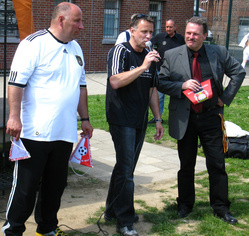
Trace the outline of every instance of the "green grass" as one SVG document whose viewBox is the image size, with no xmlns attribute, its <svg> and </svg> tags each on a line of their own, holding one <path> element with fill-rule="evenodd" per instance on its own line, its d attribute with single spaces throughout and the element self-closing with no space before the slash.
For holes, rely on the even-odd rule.
<svg viewBox="0 0 249 236">
<path fill-rule="evenodd" d="M 232 203 L 230 210 L 240 223 L 236 225 L 230 225 L 215 217 L 209 204 L 209 185 L 207 172 L 205 171 L 196 175 L 196 202 L 192 213 L 186 219 L 179 219 L 176 214 L 176 200 L 172 197 L 166 197 L 162 199 L 165 206 L 162 210 L 150 206 L 150 202 L 145 202 L 139 199 L 135 202 L 141 206 L 137 213 L 143 215 L 145 220 L 153 224 L 151 231 L 147 234 L 176 236 L 181 235 L 230 236 L 241 236 L 248 235 L 249 229 L 249 160 L 229 158 L 225 160 L 227 165 L 226 169 L 229 177 L 229 198 Z M 226 107 L 224 115 L 225 119 L 238 125 L 244 130 L 249 130 L 249 118 L 248 93 L 249 87 L 241 87 L 233 102 L 230 107 Z M 108 131 L 108 125 L 105 116 L 105 95 L 98 95 L 96 96 L 89 96 L 89 113 L 93 127 Z M 165 106 L 163 115 L 165 134 L 162 141 L 154 141 L 152 137 L 155 133 L 155 129 L 154 125 L 148 125 L 145 141 L 152 142 L 161 145 L 165 142 L 177 142 L 169 136 L 167 122 L 168 110 L 167 110 L 169 99 L 167 95 L 165 98 Z M 95 216 L 89 219 L 89 223 L 95 224 L 100 214 L 105 209 L 100 209 Z M 158 190 L 162 194 L 167 193 L 167 188 Z M 153 117 L 149 111 L 149 119 Z M 202 149 L 198 154 L 203 155 Z M 111 222 L 115 226 L 115 222 Z"/>
</svg>

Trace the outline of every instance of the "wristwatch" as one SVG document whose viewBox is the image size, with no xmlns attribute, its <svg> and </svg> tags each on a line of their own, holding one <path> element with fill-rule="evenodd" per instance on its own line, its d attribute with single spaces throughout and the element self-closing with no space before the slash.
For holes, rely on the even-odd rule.
<svg viewBox="0 0 249 236">
<path fill-rule="evenodd" d="M 80 121 L 89 121 L 89 117 L 85 118 L 81 118 Z"/>
</svg>

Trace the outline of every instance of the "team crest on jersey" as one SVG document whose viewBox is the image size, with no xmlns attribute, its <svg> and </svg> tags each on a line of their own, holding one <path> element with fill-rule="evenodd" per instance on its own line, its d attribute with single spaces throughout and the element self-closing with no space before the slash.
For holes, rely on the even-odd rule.
<svg viewBox="0 0 249 236">
<path fill-rule="evenodd" d="M 165 42 L 164 40 L 162 44 L 165 46 L 167 44 L 166 40 Z"/>
<path fill-rule="evenodd" d="M 77 59 L 79 65 L 82 66 L 83 64 L 83 62 L 80 56 L 76 55 L 76 59 Z"/>
</svg>

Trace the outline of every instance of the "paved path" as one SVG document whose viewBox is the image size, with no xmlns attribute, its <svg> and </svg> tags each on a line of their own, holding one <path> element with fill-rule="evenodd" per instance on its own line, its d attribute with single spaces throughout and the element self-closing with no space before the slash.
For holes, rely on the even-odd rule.
<svg viewBox="0 0 249 236">
<path fill-rule="evenodd" d="M 177 152 L 177 150 L 145 142 L 143 146 L 137 166 L 135 172 L 135 181 L 136 185 L 143 184 L 153 183 L 159 181 L 166 180 L 175 179 L 179 168 L 179 162 Z M 81 166 L 77 164 L 73 163 L 73 167 L 77 168 L 78 170 L 87 171 L 87 174 L 103 180 L 109 182 L 113 167 L 115 163 L 115 152 L 111 138 L 110 133 L 102 130 L 96 129 L 95 128 L 93 137 L 90 141 L 93 164 L 94 167 L 89 169 L 89 167 Z M 205 164 L 205 158 L 199 156 L 197 160 L 196 170 L 197 172 L 202 171 L 206 169 Z"/>
</svg>

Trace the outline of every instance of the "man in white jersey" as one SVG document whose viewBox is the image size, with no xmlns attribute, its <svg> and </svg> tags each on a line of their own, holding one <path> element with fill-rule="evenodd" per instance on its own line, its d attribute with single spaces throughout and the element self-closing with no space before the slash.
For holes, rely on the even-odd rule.
<svg viewBox="0 0 249 236">
<path fill-rule="evenodd" d="M 6 132 L 17 139 L 21 139 L 31 158 L 16 162 L 13 178 L 13 184 L 7 208 L 6 221 L 2 229 L 4 235 L 22 235 L 25 230 L 25 223 L 35 207 L 35 219 L 38 226 L 36 235 L 66 235 L 58 227 L 57 213 L 59 209 L 62 194 L 66 185 L 67 178 L 68 162 L 74 142 L 77 142 L 77 110 L 81 118 L 81 126 L 84 135 L 92 136 L 93 129 L 89 121 L 83 52 L 75 40 L 83 28 L 82 21 L 82 12 L 78 6 L 67 2 L 58 4 L 53 12 L 50 29 L 39 31 L 29 36 L 20 43 L 14 57 L 10 72 L 8 93 L 10 112 Z M 38 186 L 39 186 L 38 197 L 35 205 Z"/>
</svg>

